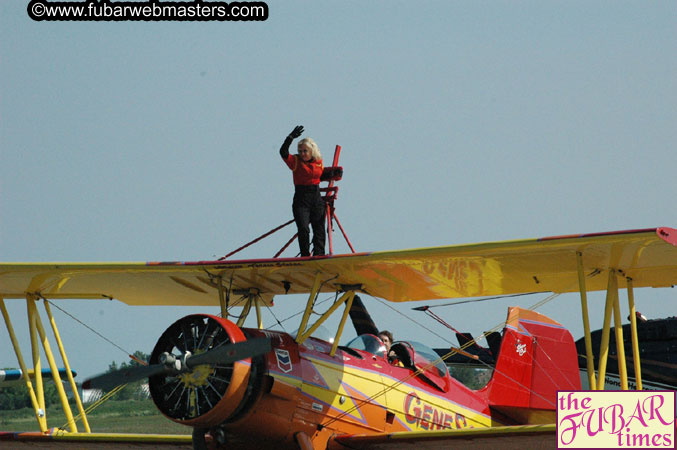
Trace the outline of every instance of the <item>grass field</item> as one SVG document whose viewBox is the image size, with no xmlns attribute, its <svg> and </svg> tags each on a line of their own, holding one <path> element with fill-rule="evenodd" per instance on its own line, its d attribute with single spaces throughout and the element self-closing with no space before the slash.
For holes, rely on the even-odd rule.
<svg viewBox="0 0 677 450">
<path fill-rule="evenodd" d="M 174 423 L 160 414 L 151 400 L 138 400 L 116 401 L 110 400 L 86 415 L 92 432 L 101 433 L 127 433 L 162 434 L 188 434 L 192 432 L 191 428 Z M 38 431 L 39 427 L 33 409 L 25 408 L 20 410 L 6 411 L 0 411 L 0 431 Z M 55 407 L 47 410 L 47 423 L 49 428 L 63 427 L 68 430 L 66 418 L 61 407 Z M 77 426 L 80 433 L 85 431 L 81 421 L 77 421 Z M 71 406 L 74 415 L 77 415 L 77 407 Z"/>
</svg>

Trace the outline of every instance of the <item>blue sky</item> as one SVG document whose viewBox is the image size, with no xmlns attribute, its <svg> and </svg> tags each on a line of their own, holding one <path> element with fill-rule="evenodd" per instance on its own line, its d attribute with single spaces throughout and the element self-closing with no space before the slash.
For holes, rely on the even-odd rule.
<svg viewBox="0 0 677 450">
<path fill-rule="evenodd" d="M 33 22 L 26 13 L 27 0 L 0 3 L 0 259 L 6 261 L 112 261 L 197 260 L 218 257 L 291 218 L 292 178 L 276 152 L 293 125 L 302 124 L 329 160 L 336 144 L 342 145 L 343 176 L 336 211 L 358 252 L 663 226 L 677 226 L 674 204 L 677 131 L 677 5 L 672 1 L 636 2 L 465 2 L 327 2 L 269 1 L 269 18 L 266 22 L 172 23 L 134 22 Z M 143 308 L 102 301 L 64 301 L 59 305 L 128 350 L 151 350 L 157 336 L 176 318 L 196 311 L 191 308 Z M 105 370 L 110 360 L 125 361 L 125 355 L 67 317 L 55 312 L 74 368 L 86 376 Z M 503 320 L 508 304 L 531 305 L 543 297 L 437 310 L 450 324 L 478 334 Z M 445 342 L 373 300 L 369 303 L 396 336 L 441 345 Z M 674 290 L 648 290 L 637 292 L 638 309 L 651 318 L 676 314 Z M 577 296 L 560 296 L 543 310 L 581 336 L 580 313 Z M 271 257 L 291 235 L 291 229 L 242 253 L 242 257 Z M 28 355 L 24 302 L 7 301 Z M 0 367 L 17 366 L 5 332 L 1 331 Z M 281 318 L 301 308 L 303 299 L 277 299 Z M 592 296 L 592 324 L 601 327 L 602 296 Z M 411 316 L 440 334 L 446 332 L 424 317 Z M 395 305 L 408 316 L 411 305 Z M 349 251 L 338 243 L 336 252 Z"/>
</svg>

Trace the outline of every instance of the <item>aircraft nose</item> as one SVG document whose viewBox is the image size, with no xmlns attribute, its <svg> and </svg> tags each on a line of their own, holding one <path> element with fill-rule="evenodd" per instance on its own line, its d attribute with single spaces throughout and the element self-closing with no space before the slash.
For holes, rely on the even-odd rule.
<svg viewBox="0 0 677 450">
<path fill-rule="evenodd" d="M 266 351 L 265 346 L 254 349 L 246 344 L 247 339 L 240 328 L 229 320 L 206 314 L 196 314 L 183 317 L 167 328 L 158 341 L 151 355 L 150 363 L 154 364 L 166 359 L 168 355 L 172 355 L 182 361 L 181 369 L 156 375 L 149 378 L 149 389 L 154 403 L 164 415 L 175 422 L 194 427 L 206 428 L 214 426 L 227 420 L 233 414 L 244 399 L 251 371 L 251 355 Z"/>
</svg>

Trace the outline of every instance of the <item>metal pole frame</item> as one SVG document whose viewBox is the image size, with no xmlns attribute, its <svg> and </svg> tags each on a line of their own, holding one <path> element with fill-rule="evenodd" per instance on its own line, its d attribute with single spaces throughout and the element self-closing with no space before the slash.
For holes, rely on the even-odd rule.
<svg viewBox="0 0 677 450">
<path fill-rule="evenodd" d="M 294 222 L 294 219 L 293 219 L 267 232 L 237 249 L 233 251 L 218 259 L 218 261 L 222 261 L 244 249 L 248 247 L 281 229 Z"/>
<path fill-rule="evenodd" d="M 336 222 L 343 236 L 351 250 L 352 253 L 356 253 L 356 252 L 351 243 L 340 222 L 334 211 L 333 218 Z"/>
<path fill-rule="evenodd" d="M 327 231 L 328 246 L 329 248 L 328 255 L 333 255 L 333 239 L 332 235 L 333 229 L 333 222 L 336 222 L 352 253 L 356 253 L 347 235 L 335 213 L 334 201 L 337 199 L 338 187 L 333 185 L 335 180 L 331 179 L 327 188 L 320 188 L 320 192 L 324 194 L 325 208 L 325 215 Z M 217 260 L 222 261 L 272 234 L 294 222 L 293 219 L 267 232 Z M 278 258 L 291 244 L 298 236 L 297 232 L 272 258 Z M 332 166 L 337 166 L 341 150 L 341 146 L 336 144 Z"/>
<path fill-rule="evenodd" d="M 333 200 L 331 200 L 331 205 L 329 200 L 327 200 L 326 205 L 326 211 L 327 231 L 329 251 L 328 255 L 333 255 L 333 242 L 332 231 L 333 209 Z"/>
<path fill-rule="evenodd" d="M 290 246 L 293 241 L 297 239 L 298 235 L 298 233 L 296 233 L 274 256 L 273 258 L 277 258 Z"/>
<path fill-rule="evenodd" d="M 326 202 L 326 212 L 327 230 L 329 250 L 329 255 L 333 255 L 332 221 L 334 216 L 334 200 L 336 196 L 338 188 L 334 188 L 334 180 L 330 180 L 326 192 L 325 200 Z M 332 166 L 337 166 L 341 150 L 341 146 L 336 144 Z"/>
</svg>

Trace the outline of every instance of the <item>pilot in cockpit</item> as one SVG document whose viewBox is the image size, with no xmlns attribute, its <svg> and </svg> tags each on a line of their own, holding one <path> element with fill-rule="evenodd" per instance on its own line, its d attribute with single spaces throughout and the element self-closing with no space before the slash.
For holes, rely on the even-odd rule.
<svg viewBox="0 0 677 450">
<path fill-rule="evenodd" d="M 389 354 L 390 348 L 393 342 L 393 336 L 391 332 L 387 330 L 383 330 L 379 332 L 378 336 L 384 344 L 385 346 L 385 354 Z"/>
<path fill-rule="evenodd" d="M 393 336 L 391 332 L 387 330 L 383 330 L 379 332 L 378 336 L 384 344 L 385 348 L 384 354 L 386 358 L 390 363 L 394 365 L 401 366 L 401 364 L 396 355 L 392 350 L 391 352 L 391 348 L 393 341 Z"/>
</svg>

